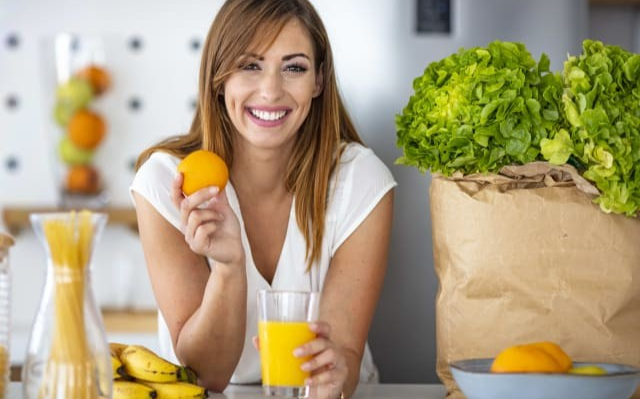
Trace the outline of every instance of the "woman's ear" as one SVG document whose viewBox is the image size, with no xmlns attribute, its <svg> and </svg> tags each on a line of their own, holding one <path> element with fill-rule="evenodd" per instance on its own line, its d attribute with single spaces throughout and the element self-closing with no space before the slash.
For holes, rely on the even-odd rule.
<svg viewBox="0 0 640 399">
<path fill-rule="evenodd" d="M 323 64 L 321 64 L 318 70 L 318 72 L 316 78 L 315 87 L 313 93 L 313 98 L 315 98 L 319 96 L 322 92 L 324 85 Z"/>
</svg>

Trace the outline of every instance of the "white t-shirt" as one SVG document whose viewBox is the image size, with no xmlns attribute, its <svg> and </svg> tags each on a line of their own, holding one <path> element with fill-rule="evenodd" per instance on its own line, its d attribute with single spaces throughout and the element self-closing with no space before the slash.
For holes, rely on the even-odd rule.
<svg viewBox="0 0 640 399">
<path fill-rule="evenodd" d="M 348 144 L 344 150 L 340 162 L 331 178 L 324 233 L 320 260 L 307 273 L 305 258 L 305 241 L 296 221 L 294 200 L 291 208 L 285 240 L 271 286 L 255 268 L 236 193 L 231 183 L 226 186 L 226 193 L 231 207 L 239 219 L 246 259 L 248 294 L 246 332 L 244 346 L 239 362 L 231 379 L 231 383 L 259 383 L 261 378 L 259 354 L 251 342 L 253 336 L 257 336 L 257 292 L 262 289 L 322 291 L 324 282 L 332 257 L 344 241 L 350 236 L 369 214 L 385 194 L 397 184 L 384 163 L 369 149 L 357 144 Z M 163 152 L 155 152 L 139 169 L 130 188 L 143 197 L 172 225 L 180 230 L 180 214 L 171 201 L 171 186 L 177 172 L 178 158 Z M 173 350 L 169 331 L 159 311 L 159 336 L 161 355 L 173 361 L 178 362 Z M 366 345 L 361 367 L 360 381 L 377 382 L 378 376 L 368 345 Z"/>
</svg>

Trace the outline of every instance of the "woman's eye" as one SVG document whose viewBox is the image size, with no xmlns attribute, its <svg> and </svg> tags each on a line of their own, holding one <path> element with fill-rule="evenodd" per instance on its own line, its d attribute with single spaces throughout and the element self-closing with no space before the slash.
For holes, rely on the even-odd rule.
<svg viewBox="0 0 640 399">
<path fill-rule="evenodd" d="M 259 66 L 255 63 L 248 63 L 241 66 L 241 69 L 246 70 L 252 71 L 255 70 L 259 70 Z"/>
<path fill-rule="evenodd" d="M 298 73 L 302 73 L 307 71 L 307 68 L 301 65 L 293 64 L 295 65 L 290 65 L 285 68 L 286 71 L 289 72 Z"/>
</svg>

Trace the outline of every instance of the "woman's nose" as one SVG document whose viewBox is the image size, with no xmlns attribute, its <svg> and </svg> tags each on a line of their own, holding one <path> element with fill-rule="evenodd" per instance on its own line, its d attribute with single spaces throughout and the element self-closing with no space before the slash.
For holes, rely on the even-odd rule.
<svg viewBox="0 0 640 399">
<path fill-rule="evenodd" d="M 281 98 L 283 94 L 283 82 L 282 77 L 279 72 L 273 71 L 265 71 L 262 77 L 260 87 L 261 95 L 264 99 L 269 101 L 273 101 L 277 100 Z"/>
</svg>

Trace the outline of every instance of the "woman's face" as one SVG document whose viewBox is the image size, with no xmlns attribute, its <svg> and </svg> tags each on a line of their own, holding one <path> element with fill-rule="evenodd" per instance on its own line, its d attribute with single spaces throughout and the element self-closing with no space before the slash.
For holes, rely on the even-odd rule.
<svg viewBox="0 0 640 399">
<path fill-rule="evenodd" d="M 224 85 L 224 96 L 226 108 L 230 118 L 241 138 L 240 145 L 263 149 L 279 149 L 292 146 L 296 134 L 309 112 L 312 99 L 320 94 L 322 86 L 322 77 L 315 73 L 315 62 L 312 43 L 306 30 L 296 18 L 286 24 L 271 46 L 261 54 L 247 53 L 248 59 L 242 66 L 227 79 Z"/>
</svg>

